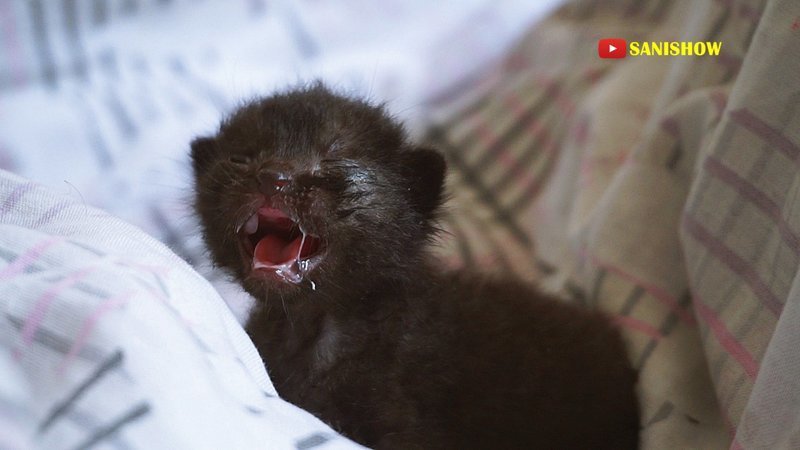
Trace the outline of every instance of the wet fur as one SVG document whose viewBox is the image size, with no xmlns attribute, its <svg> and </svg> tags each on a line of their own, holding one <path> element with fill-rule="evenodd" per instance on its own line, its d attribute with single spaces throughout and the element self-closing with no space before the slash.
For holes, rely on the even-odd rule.
<svg viewBox="0 0 800 450">
<path fill-rule="evenodd" d="M 236 278 L 257 300 L 246 327 L 263 359 L 280 396 L 314 414 L 345 435 L 362 444 L 382 449 L 552 448 L 579 449 L 625 449 L 638 447 L 638 410 L 634 390 L 636 375 L 629 365 L 620 336 L 603 315 L 557 301 L 516 280 L 463 272 L 446 272 L 426 253 L 442 198 L 445 163 L 437 152 L 412 146 L 401 127 L 378 107 L 334 94 L 319 84 L 250 102 L 225 120 L 215 136 L 195 139 L 191 147 L 196 180 L 196 209 L 202 221 L 204 237 L 215 263 Z M 257 179 L 265 171 L 291 174 L 292 182 L 281 203 L 308 231 L 323 237 L 325 260 L 306 277 L 310 282 L 295 285 L 253 275 L 237 246 L 235 233 L 265 188 Z"/>
</svg>

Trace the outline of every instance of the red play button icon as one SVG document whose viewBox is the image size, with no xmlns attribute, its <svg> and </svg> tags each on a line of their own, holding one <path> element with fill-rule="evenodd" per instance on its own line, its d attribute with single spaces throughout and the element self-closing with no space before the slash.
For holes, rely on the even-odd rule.
<svg viewBox="0 0 800 450">
<path fill-rule="evenodd" d="M 613 38 L 607 38 L 598 40 L 598 54 L 600 58 L 609 58 L 614 59 L 625 58 L 627 54 L 627 45 L 625 39 Z"/>
</svg>

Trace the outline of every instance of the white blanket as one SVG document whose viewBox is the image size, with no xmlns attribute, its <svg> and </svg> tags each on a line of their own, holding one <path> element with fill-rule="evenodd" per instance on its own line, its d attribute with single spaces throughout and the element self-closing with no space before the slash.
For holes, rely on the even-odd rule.
<svg viewBox="0 0 800 450">
<path fill-rule="evenodd" d="M 34 448 L 67 449 L 91 447 L 106 448 L 190 449 L 307 448 L 358 448 L 307 413 L 279 399 L 253 345 L 220 296 L 204 278 L 162 244 L 135 227 L 84 204 L 52 193 L 47 189 L 0 170 L 0 402 L 0 449 Z"/>
</svg>

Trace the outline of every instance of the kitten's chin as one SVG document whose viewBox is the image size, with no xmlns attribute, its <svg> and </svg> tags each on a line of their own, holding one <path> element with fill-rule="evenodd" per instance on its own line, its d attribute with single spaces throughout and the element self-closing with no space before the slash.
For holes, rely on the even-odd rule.
<svg viewBox="0 0 800 450">
<path fill-rule="evenodd" d="M 239 241 L 244 267 L 250 271 L 247 278 L 272 284 L 301 284 L 324 258 L 324 246 L 321 238 L 305 231 L 304 227 L 282 210 L 268 205 L 262 205 L 243 224 L 238 231 Z"/>
</svg>

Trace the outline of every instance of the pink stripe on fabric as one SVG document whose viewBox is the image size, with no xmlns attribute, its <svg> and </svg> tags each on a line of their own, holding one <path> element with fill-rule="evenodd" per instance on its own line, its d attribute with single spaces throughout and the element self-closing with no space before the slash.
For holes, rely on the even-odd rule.
<svg viewBox="0 0 800 450">
<path fill-rule="evenodd" d="M 580 167 L 580 176 L 579 185 L 584 187 L 593 182 L 596 169 L 601 168 L 616 170 L 620 168 L 627 160 L 628 153 L 625 149 L 621 149 L 616 155 L 612 156 L 589 157 L 582 159 Z"/>
<path fill-rule="evenodd" d="M 754 23 L 760 21 L 762 13 L 751 6 L 744 3 L 739 3 L 739 15 L 746 18 L 750 20 Z"/>
<path fill-rule="evenodd" d="M 52 220 L 62 211 L 75 203 L 71 200 L 61 202 L 50 208 L 39 216 L 37 220 L 31 226 L 31 228 L 36 229 L 40 228 L 48 222 Z"/>
<path fill-rule="evenodd" d="M 669 117 L 662 120 L 660 124 L 662 130 L 669 134 L 676 139 L 680 139 L 680 130 L 679 125 L 675 117 Z"/>
<path fill-rule="evenodd" d="M 664 336 L 657 328 L 648 323 L 638 319 L 628 316 L 617 315 L 612 317 L 612 322 L 631 330 L 642 333 L 659 342 Z"/>
<path fill-rule="evenodd" d="M 744 448 L 739 441 L 734 438 L 729 449 L 732 450 L 744 450 Z"/>
<path fill-rule="evenodd" d="M 118 296 L 108 299 L 100 304 L 88 317 L 83 323 L 72 346 L 57 370 L 58 374 L 63 374 L 66 369 L 71 363 L 85 345 L 87 340 L 100 318 L 105 314 L 113 309 L 118 308 L 126 304 L 135 292 L 126 292 Z"/>
<path fill-rule="evenodd" d="M 553 161 L 556 159 L 551 157 L 546 162 L 547 166 L 542 170 L 538 172 L 532 172 L 530 177 L 531 181 L 526 187 L 523 193 L 519 195 L 518 199 L 532 199 L 537 196 L 544 185 L 544 181 L 554 166 Z M 548 138 L 548 142 L 543 150 L 543 154 L 554 154 L 557 147 L 557 141 Z"/>
<path fill-rule="evenodd" d="M 723 92 L 719 91 L 715 91 L 710 94 L 711 100 L 715 107 L 718 114 L 721 114 L 724 110 L 727 104 L 728 99 L 727 95 Z"/>
<path fill-rule="evenodd" d="M 522 178 L 519 183 L 527 185 L 531 183 L 537 183 L 538 179 L 530 170 L 529 166 L 521 164 L 509 154 L 508 148 L 503 148 L 499 159 L 505 167 L 513 171 L 507 175 L 518 178 Z M 548 129 L 537 116 L 533 116 L 527 119 L 528 125 L 526 129 L 527 133 L 526 136 L 541 140 L 539 146 L 542 154 L 548 155 L 554 152 L 554 146 L 550 145 L 551 137 Z M 515 123 L 522 121 L 523 117 L 530 112 L 530 107 L 525 107 L 514 94 L 503 99 L 505 105 L 509 107 L 513 113 L 513 118 Z"/>
<path fill-rule="evenodd" d="M 575 104 L 564 92 L 560 85 L 551 79 L 541 77 L 537 77 L 534 81 L 538 88 L 546 90 L 546 95 L 554 99 L 554 103 L 565 117 L 571 117 L 576 108 Z"/>
<path fill-rule="evenodd" d="M 608 66 L 602 67 L 590 67 L 584 72 L 583 77 L 589 84 L 593 85 L 597 83 L 597 82 L 601 80 L 608 70 L 607 68 Z"/>
<path fill-rule="evenodd" d="M 27 182 L 20 185 L 13 190 L 2 204 L 2 208 L 0 208 L 0 218 L 2 218 L 15 207 L 20 198 L 33 189 L 38 185 L 33 182 Z"/>
<path fill-rule="evenodd" d="M 500 142 L 501 137 L 489 128 L 486 123 L 477 114 L 469 120 L 469 125 L 475 129 L 481 144 L 486 149 L 490 149 Z M 504 146 L 498 146 L 493 152 L 502 166 L 508 169 L 519 169 L 520 164 L 512 157 Z"/>
<path fill-rule="evenodd" d="M 538 117 L 532 117 L 527 120 L 528 124 L 526 128 L 527 133 L 526 136 L 531 136 L 534 140 L 541 139 L 542 144 L 540 145 L 545 151 L 549 150 L 546 144 L 550 139 L 550 131 L 542 122 Z M 528 110 L 520 101 L 517 97 L 509 97 L 506 101 L 506 105 L 512 109 L 515 121 L 520 121 L 525 114 L 527 114 Z"/>
<path fill-rule="evenodd" d="M 515 119 L 518 119 L 522 117 L 528 112 L 529 108 L 525 106 L 519 98 L 516 92 L 512 92 L 503 99 L 503 104 L 511 109 Z M 517 124 L 517 120 L 513 121 Z"/>
<path fill-rule="evenodd" d="M 504 148 L 498 155 L 498 161 L 503 168 L 507 170 L 504 176 L 516 180 L 519 185 L 526 185 L 538 181 L 537 175 L 530 164 L 521 164 L 517 156 L 523 157 L 526 155 L 513 155 Z M 539 148 L 539 154 L 547 156 L 551 156 L 554 150 L 549 133 L 546 129 L 540 129 L 537 133 L 541 132 L 541 136 L 534 136 L 538 139 L 541 138 Z M 526 148 L 526 153 L 532 150 Z"/>
<path fill-rule="evenodd" d="M 509 152 L 507 146 L 498 146 L 493 148 L 503 137 L 497 134 L 476 113 L 469 121 L 470 126 L 475 130 L 482 146 L 487 149 L 493 149 L 492 153 L 501 166 L 509 171 L 506 176 L 517 180 L 519 184 L 526 185 L 537 181 L 535 175 L 529 171 L 527 166 L 523 166 L 513 154 Z M 550 140 L 548 131 L 537 118 L 528 119 L 527 135 L 537 139 L 541 138 L 543 143 L 542 147 L 542 153 L 551 153 L 553 147 L 545 143 Z M 504 101 L 512 110 L 514 121 L 518 122 L 528 111 L 514 95 L 508 97 Z"/>
<path fill-rule="evenodd" d="M 499 141 L 499 137 L 489 128 L 485 121 L 483 121 L 479 114 L 475 114 L 469 121 L 469 125 L 475 129 L 481 145 L 485 148 L 491 148 L 495 143 Z"/>
<path fill-rule="evenodd" d="M 487 124 L 479 114 L 474 114 L 469 121 L 470 126 L 475 128 L 482 145 L 486 148 L 491 148 L 501 140 L 503 136 L 499 135 L 490 127 Z M 508 107 L 512 112 L 512 121 L 518 124 L 529 111 L 520 101 L 513 92 L 503 99 L 503 104 Z M 538 138 L 542 132 L 548 131 L 536 117 L 526 120 L 529 122 L 528 135 Z M 500 158 L 507 152 L 507 147 L 500 147 L 496 150 L 501 153 Z"/>
<path fill-rule="evenodd" d="M 474 128 L 477 133 L 482 145 L 486 148 L 491 148 L 503 138 L 492 130 L 478 113 L 472 115 L 468 121 L 470 127 Z M 519 123 L 525 115 L 529 112 L 530 108 L 521 103 L 516 92 L 511 91 L 500 100 L 501 104 L 509 108 L 512 112 L 512 118 L 514 123 Z M 528 133 L 536 139 L 542 131 L 547 131 L 535 117 L 526 121 L 530 122 Z M 507 148 L 503 146 L 499 146 L 491 152 L 494 156 L 499 151 L 498 159 L 507 163 L 510 159 L 506 156 Z M 550 97 L 556 96 L 560 88 L 558 84 L 554 82 L 549 82 L 546 91 L 546 95 Z"/>
<path fill-rule="evenodd" d="M 735 426 L 730 418 L 729 413 L 725 406 L 720 405 L 720 413 L 728 433 L 732 440 L 735 438 L 737 427 Z"/>
<path fill-rule="evenodd" d="M 526 108 L 524 104 L 515 96 L 510 96 L 505 101 L 505 105 L 512 109 L 513 115 L 514 123 L 521 121 L 524 116 L 528 113 L 530 108 Z M 538 117 L 532 117 L 527 120 L 528 124 L 526 129 L 527 135 L 537 139 L 541 137 L 543 133 L 548 133 L 548 129 L 541 121 Z"/>
<path fill-rule="evenodd" d="M 35 304 L 31 312 L 26 319 L 21 332 L 22 342 L 24 347 L 29 346 L 33 340 L 35 334 L 41 325 L 48 309 L 53 300 L 62 292 L 67 289 L 96 269 L 93 267 L 87 267 L 66 276 L 46 290 Z M 17 349 L 14 356 L 18 358 L 21 356 L 20 349 Z"/>
<path fill-rule="evenodd" d="M 588 114 L 583 114 L 577 121 L 576 125 L 570 129 L 570 133 L 573 137 L 577 145 L 582 146 L 586 145 L 588 139 L 590 126 L 591 122 L 591 118 Z"/>
<path fill-rule="evenodd" d="M 64 238 L 58 237 L 49 237 L 36 244 L 23 253 L 17 256 L 17 258 L 0 271 L 0 280 L 13 278 L 15 276 L 21 273 L 32 264 L 38 260 L 47 249 L 54 245 L 62 242 Z"/>
<path fill-rule="evenodd" d="M 617 266 L 600 260 L 596 256 L 589 254 L 584 248 L 582 255 L 590 260 L 593 264 L 614 274 L 640 287 L 665 306 L 681 320 L 688 325 L 696 325 L 695 319 L 688 309 L 680 305 L 676 298 L 663 289 L 651 283 L 645 281 Z"/>
<path fill-rule="evenodd" d="M 687 214 L 683 220 L 683 228 L 693 237 L 708 250 L 708 252 L 727 266 L 734 274 L 738 275 L 767 308 L 777 316 L 781 314 L 783 305 L 777 296 L 761 278 L 755 268 L 736 253 L 722 241 L 718 239 L 700 223 Z"/>
<path fill-rule="evenodd" d="M 792 161 L 797 162 L 800 154 L 800 147 L 789 139 L 778 130 L 765 122 L 756 116 L 750 111 L 743 108 L 730 113 L 732 120 L 762 139 L 780 151 Z"/>
<path fill-rule="evenodd" d="M 740 67 L 743 61 L 741 57 L 732 55 L 721 50 L 719 54 L 713 58 L 714 63 L 715 62 L 730 70 L 738 70 Z"/>
<path fill-rule="evenodd" d="M 715 311 L 710 308 L 694 293 L 693 294 L 695 309 L 702 320 L 707 324 L 719 343 L 725 350 L 729 354 L 738 362 L 750 380 L 755 380 L 758 374 L 759 369 L 759 365 L 748 350 L 744 347 L 730 331 L 722 320 L 717 315 Z"/>
<path fill-rule="evenodd" d="M 746 199 L 753 204 L 772 220 L 776 223 L 778 230 L 786 243 L 796 254 L 800 254 L 800 237 L 791 228 L 784 218 L 780 206 L 754 185 L 731 169 L 726 166 L 717 158 L 713 156 L 709 156 L 704 163 L 704 168 L 712 175 L 734 188 L 738 194 Z"/>
</svg>

